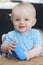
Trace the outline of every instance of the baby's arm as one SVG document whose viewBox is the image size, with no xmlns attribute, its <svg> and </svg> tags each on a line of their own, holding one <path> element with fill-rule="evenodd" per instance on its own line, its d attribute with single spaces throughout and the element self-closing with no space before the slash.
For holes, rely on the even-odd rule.
<svg viewBox="0 0 43 65">
<path fill-rule="evenodd" d="M 29 51 L 26 51 L 24 52 L 27 58 L 28 61 L 29 59 L 37 56 L 40 54 L 42 48 L 41 45 L 35 44 L 33 49 Z"/>
<path fill-rule="evenodd" d="M 8 52 L 12 54 L 12 50 L 17 46 L 15 46 L 16 42 L 14 41 L 10 43 L 3 43 L 1 47 L 1 51 L 5 53 L 9 53 Z"/>
<path fill-rule="evenodd" d="M 21 47 L 18 43 L 15 45 L 14 46 L 15 42 L 12 42 L 8 44 L 4 43 L 2 44 L 1 49 L 3 52 L 8 53 L 9 51 L 8 57 L 10 57 L 10 56 L 13 52 L 14 58 L 16 53 L 16 55 L 18 58 L 18 59 L 22 60 L 26 60 L 26 57 Z M 16 49 L 15 47 L 16 45 Z"/>
</svg>

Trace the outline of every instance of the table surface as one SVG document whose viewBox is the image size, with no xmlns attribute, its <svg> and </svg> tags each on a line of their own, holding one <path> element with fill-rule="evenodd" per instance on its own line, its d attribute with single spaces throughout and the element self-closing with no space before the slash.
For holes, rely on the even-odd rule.
<svg viewBox="0 0 43 65">
<path fill-rule="evenodd" d="M 9 58 L 2 57 L 1 59 L 0 57 L 0 65 L 43 65 L 43 57 L 39 57 L 33 58 L 28 61 L 22 61 L 12 58 L 13 59 Z"/>
</svg>

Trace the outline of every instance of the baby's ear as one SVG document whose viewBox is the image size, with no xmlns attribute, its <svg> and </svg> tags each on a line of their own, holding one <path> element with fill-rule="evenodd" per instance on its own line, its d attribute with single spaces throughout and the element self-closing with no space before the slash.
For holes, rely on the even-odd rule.
<svg viewBox="0 0 43 65">
<path fill-rule="evenodd" d="M 35 18 L 33 22 L 33 26 L 32 24 L 33 27 L 36 23 L 37 19 Z"/>
</svg>

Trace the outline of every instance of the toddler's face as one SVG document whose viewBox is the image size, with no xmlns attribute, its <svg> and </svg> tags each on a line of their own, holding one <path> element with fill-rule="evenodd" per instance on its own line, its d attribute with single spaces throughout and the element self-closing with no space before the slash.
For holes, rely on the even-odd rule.
<svg viewBox="0 0 43 65">
<path fill-rule="evenodd" d="M 28 9 L 24 8 L 20 8 L 20 10 L 18 7 L 18 9 L 14 11 L 13 16 L 13 23 L 15 30 L 20 31 L 18 32 L 24 33 L 31 29 L 32 26 L 34 26 L 35 20 L 35 18 L 33 13 L 30 9 L 29 11 L 29 7 Z"/>
</svg>

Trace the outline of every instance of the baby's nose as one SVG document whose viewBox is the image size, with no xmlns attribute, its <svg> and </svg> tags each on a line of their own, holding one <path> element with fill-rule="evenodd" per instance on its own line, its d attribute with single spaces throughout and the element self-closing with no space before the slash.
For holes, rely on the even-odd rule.
<svg viewBox="0 0 43 65">
<path fill-rule="evenodd" d="M 21 24 L 26 22 L 22 19 L 20 22 Z"/>
</svg>

